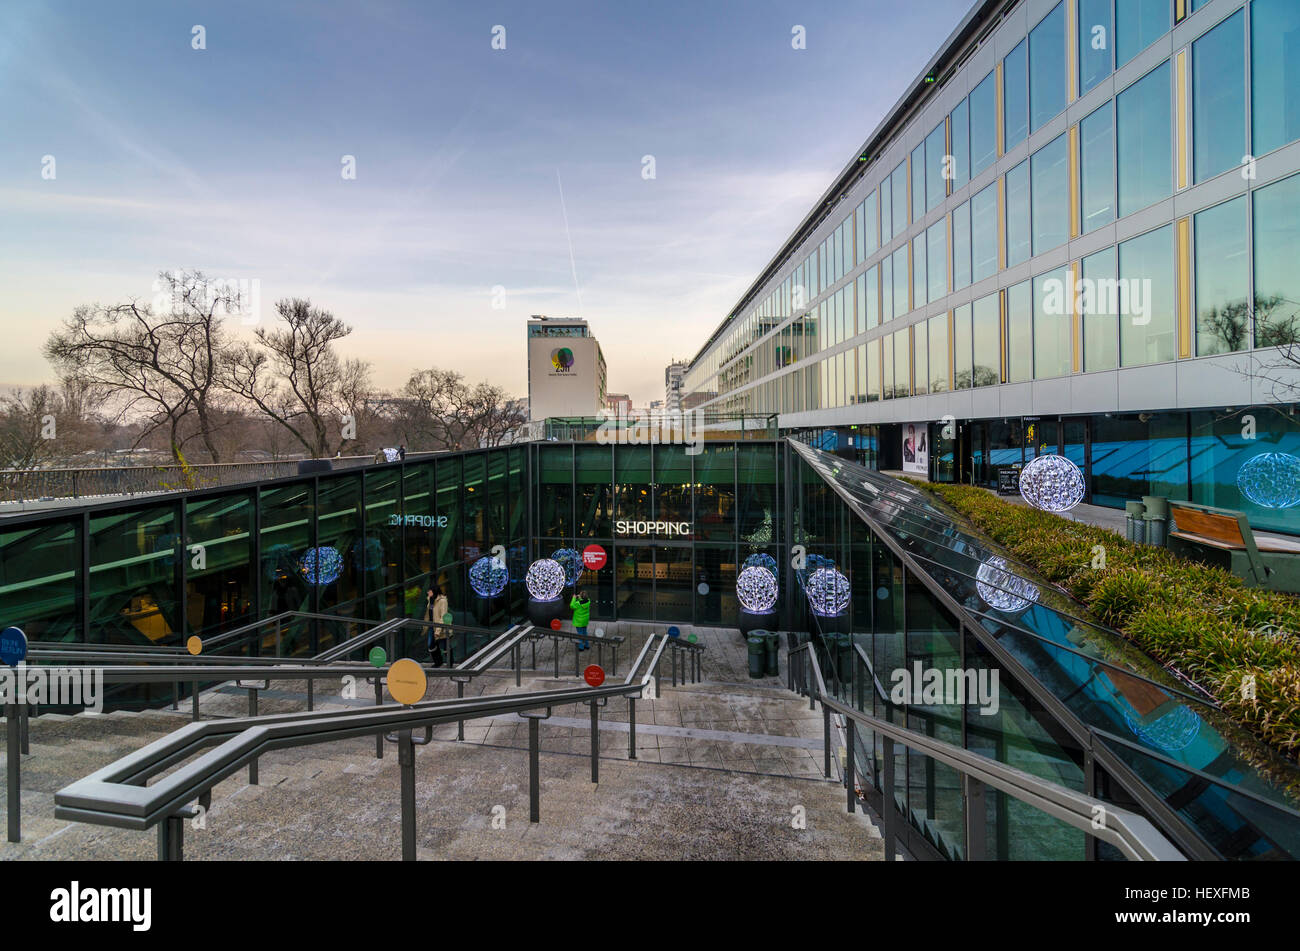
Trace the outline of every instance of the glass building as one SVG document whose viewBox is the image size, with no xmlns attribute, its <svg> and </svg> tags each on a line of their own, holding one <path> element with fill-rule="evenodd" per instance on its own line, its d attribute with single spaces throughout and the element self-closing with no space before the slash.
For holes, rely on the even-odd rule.
<svg viewBox="0 0 1300 951">
<path fill-rule="evenodd" d="M 899 469 L 906 426 L 926 428 L 931 479 L 995 485 L 998 469 L 1047 453 L 1063 453 L 1084 468 L 1090 503 L 1113 506 L 1144 495 L 1160 495 L 1245 511 L 1259 528 L 1300 532 L 1300 508 L 1270 509 L 1237 488 L 1237 472 L 1263 452 L 1300 455 L 1300 367 L 1284 345 L 1300 334 L 1300 82 L 1300 5 L 1290 0 L 1005 0 L 977 3 L 692 360 L 684 391 L 712 395 L 705 410 L 779 414 L 780 425 L 878 469 Z"/>
</svg>

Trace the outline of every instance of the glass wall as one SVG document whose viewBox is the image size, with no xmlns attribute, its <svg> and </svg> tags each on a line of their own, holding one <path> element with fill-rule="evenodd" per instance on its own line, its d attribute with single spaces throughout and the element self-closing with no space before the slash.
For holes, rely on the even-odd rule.
<svg viewBox="0 0 1300 951">
<path fill-rule="evenodd" d="M 1240 10 L 1192 44 L 1193 171 L 1194 181 L 1199 182 L 1240 165 L 1247 150 L 1245 52 L 1244 35 L 1245 13 Z"/>
<path fill-rule="evenodd" d="M 1300 138 L 1300 5 L 1291 0 L 1255 0 L 1251 5 L 1251 117 L 1253 154 L 1262 155 Z"/>
<path fill-rule="evenodd" d="M 1172 146 L 1170 65 L 1167 61 L 1116 96 L 1118 164 L 1118 207 L 1120 216 L 1128 215 L 1170 195 L 1172 190 Z M 1168 4 L 1160 0 L 1167 10 Z"/>
</svg>

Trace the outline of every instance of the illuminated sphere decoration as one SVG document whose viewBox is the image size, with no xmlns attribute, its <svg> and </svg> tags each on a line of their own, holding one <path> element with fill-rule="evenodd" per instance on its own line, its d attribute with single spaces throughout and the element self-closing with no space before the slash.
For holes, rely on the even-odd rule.
<svg viewBox="0 0 1300 951">
<path fill-rule="evenodd" d="M 383 567 L 385 554 L 382 541 L 374 537 L 365 537 L 354 542 L 351 550 L 354 565 L 358 571 L 373 571 Z"/>
<path fill-rule="evenodd" d="M 814 613 L 820 616 L 831 617 L 841 615 L 849 603 L 850 587 L 847 577 L 833 568 L 819 568 L 811 573 L 805 584 L 805 590 Z"/>
<path fill-rule="evenodd" d="M 1005 613 L 1019 613 L 1038 599 L 1039 592 L 1035 585 L 1009 571 L 1005 559 L 999 556 L 993 556 L 980 565 L 976 575 L 976 588 L 980 598 L 992 608 Z"/>
<path fill-rule="evenodd" d="M 1241 493 L 1251 502 L 1264 508 L 1279 509 L 1289 508 L 1300 503 L 1300 458 L 1284 453 L 1269 452 L 1254 456 L 1245 462 L 1238 471 L 1236 483 Z"/>
<path fill-rule="evenodd" d="M 775 577 L 776 573 L 777 563 L 774 557 L 769 554 L 762 552 L 758 552 L 747 557 L 743 564 L 742 569 L 756 566 L 766 569 Z"/>
<path fill-rule="evenodd" d="M 561 548 L 552 553 L 550 558 L 562 566 L 565 573 L 565 586 L 572 586 L 576 583 L 583 569 L 582 555 L 576 550 L 571 548 Z"/>
<path fill-rule="evenodd" d="M 1062 455 L 1044 455 L 1034 459 L 1023 467 L 1019 480 L 1020 495 L 1031 505 L 1042 510 L 1056 513 L 1068 511 L 1080 503 L 1085 495 L 1084 479 L 1080 468 Z"/>
<path fill-rule="evenodd" d="M 525 584 L 531 596 L 538 601 L 552 601 L 557 600 L 565 585 L 565 570 L 559 563 L 549 558 L 543 558 L 533 562 L 526 573 Z"/>
<path fill-rule="evenodd" d="M 752 565 L 743 569 L 737 578 L 736 585 L 737 597 L 744 609 L 752 613 L 762 614 L 771 611 L 777 599 L 777 585 L 774 573 L 761 565 Z"/>
<path fill-rule="evenodd" d="M 299 558 L 298 571 L 309 583 L 319 586 L 329 585 L 339 578 L 343 565 L 343 558 L 337 549 L 331 546 L 322 546 L 309 549 Z"/>
<path fill-rule="evenodd" d="M 1176 752 L 1184 749 L 1190 745 L 1199 733 L 1201 722 L 1200 718 L 1186 706 L 1180 706 L 1149 724 L 1143 725 L 1127 707 L 1123 705 L 1122 712 L 1127 725 L 1137 737 L 1167 752 Z"/>
<path fill-rule="evenodd" d="M 470 585 L 479 596 L 486 598 L 492 598 L 500 594 L 506 587 L 509 575 L 506 567 L 496 559 L 490 556 L 484 556 L 476 560 L 471 566 L 469 572 Z"/>
</svg>

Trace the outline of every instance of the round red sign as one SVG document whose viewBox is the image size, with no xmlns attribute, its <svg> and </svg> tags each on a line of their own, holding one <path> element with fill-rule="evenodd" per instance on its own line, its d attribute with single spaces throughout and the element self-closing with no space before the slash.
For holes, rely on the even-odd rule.
<svg viewBox="0 0 1300 951">
<path fill-rule="evenodd" d="M 605 550 L 599 545 L 593 544 L 585 547 L 583 551 L 583 563 L 585 568 L 591 570 L 598 570 L 604 567 L 607 562 L 607 556 Z"/>
<path fill-rule="evenodd" d="M 605 674 L 602 668 L 597 665 L 590 665 L 584 669 L 584 678 L 587 684 L 592 687 L 597 687 L 603 684 L 605 678 Z"/>
<path fill-rule="evenodd" d="M 550 627 L 554 630 L 560 630 L 562 626 L 561 620 L 557 618 L 551 620 Z"/>
</svg>

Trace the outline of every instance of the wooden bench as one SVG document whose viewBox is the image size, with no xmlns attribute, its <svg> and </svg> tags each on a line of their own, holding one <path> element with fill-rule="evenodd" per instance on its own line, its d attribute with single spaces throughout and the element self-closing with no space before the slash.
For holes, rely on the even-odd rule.
<svg viewBox="0 0 1300 951">
<path fill-rule="evenodd" d="M 1295 593 L 1300 591 L 1300 541 L 1271 535 L 1257 536 L 1250 527 L 1247 516 L 1241 512 L 1185 502 L 1170 500 L 1169 505 L 1175 528 L 1169 534 L 1169 548 L 1176 553 L 1221 566 L 1254 586 Z"/>
</svg>

